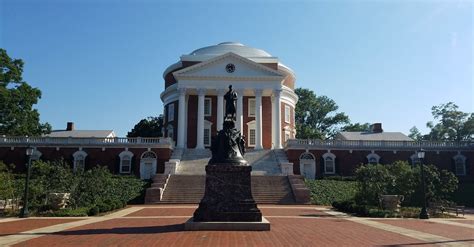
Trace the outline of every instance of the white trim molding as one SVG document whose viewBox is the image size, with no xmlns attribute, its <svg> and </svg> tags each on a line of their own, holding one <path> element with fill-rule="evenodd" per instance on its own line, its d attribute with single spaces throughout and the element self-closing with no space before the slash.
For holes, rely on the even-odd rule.
<svg viewBox="0 0 474 247">
<path fill-rule="evenodd" d="M 336 157 L 333 153 L 327 152 L 322 156 L 324 161 L 324 173 L 327 174 L 335 174 L 336 172 L 336 167 L 335 163 Z M 331 169 L 327 169 L 330 168 L 331 165 Z"/>
<path fill-rule="evenodd" d="M 124 174 L 130 174 L 132 171 L 132 159 L 134 155 L 133 153 L 127 150 L 126 151 L 122 151 L 119 155 L 120 158 L 119 173 Z M 124 170 L 124 166 L 129 166 L 128 171 Z M 130 162 L 127 164 L 125 163 Z"/>
</svg>

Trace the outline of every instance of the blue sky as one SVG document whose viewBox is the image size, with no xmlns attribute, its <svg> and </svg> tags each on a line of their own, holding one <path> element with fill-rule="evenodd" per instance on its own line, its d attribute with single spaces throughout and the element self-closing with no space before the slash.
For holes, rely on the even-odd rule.
<svg viewBox="0 0 474 247">
<path fill-rule="evenodd" d="M 119 136 L 124 136 L 140 119 L 162 113 L 162 103 L 159 96 L 164 87 L 162 74 L 166 67 L 196 49 L 226 41 L 234 41 L 265 50 L 293 69 L 297 76 L 297 86 L 311 89 L 318 95 L 326 95 L 335 100 L 342 111 L 349 115 L 352 122 L 382 122 L 385 131 L 400 131 L 406 133 L 414 125 L 426 132 L 425 123 L 432 119 L 431 106 L 453 101 L 465 112 L 474 112 L 473 39 L 473 1 L 292 1 L 119 1 L 99 0 L 41 1 L 1 0 L 0 5 L 0 47 L 5 48 L 11 57 L 24 59 L 25 63 L 24 80 L 42 90 L 43 96 L 38 105 L 42 122 L 47 121 L 56 129 L 64 129 L 67 121 L 74 121 L 77 129 L 114 129 Z"/>
</svg>

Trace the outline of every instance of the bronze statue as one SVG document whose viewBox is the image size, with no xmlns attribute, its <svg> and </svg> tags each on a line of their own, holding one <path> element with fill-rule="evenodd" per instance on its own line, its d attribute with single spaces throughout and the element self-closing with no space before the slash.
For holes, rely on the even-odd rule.
<svg viewBox="0 0 474 247">
<path fill-rule="evenodd" d="M 208 164 L 215 164 L 219 163 L 222 164 L 245 165 L 249 164 L 243 158 L 245 151 L 245 138 L 240 131 L 235 128 L 236 112 L 235 104 L 237 99 L 237 93 L 232 89 L 232 85 L 229 85 L 229 91 L 223 96 L 226 100 L 226 110 L 224 118 L 223 129 L 219 131 L 217 135 L 212 138 L 211 147 L 212 157 Z"/>
<path fill-rule="evenodd" d="M 237 93 L 232 89 L 232 85 L 229 85 L 229 90 L 224 96 L 225 101 L 226 99 L 226 109 L 224 119 L 229 118 L 233 120 L 236 120 L 236 108 L 235 103 L 237 100 Z"/>
</svg>

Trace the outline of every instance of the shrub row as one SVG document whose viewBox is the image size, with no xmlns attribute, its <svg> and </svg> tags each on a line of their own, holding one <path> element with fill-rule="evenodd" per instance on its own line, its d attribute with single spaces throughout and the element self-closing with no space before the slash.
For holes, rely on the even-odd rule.
<svg viewBox="0 0 474 247">
<path fill-rule="evenodd" d="M 357 190 L 357 186 L 356 182 L 350 181 L 326 180 L 305 180 L 306 185 L 310 189 L 311 193 L 311 201 L 313 204 L 324 205 L 331 205 L 335 201 L 343 201 L 352 199 L 355 197 Z"/>
</svg>

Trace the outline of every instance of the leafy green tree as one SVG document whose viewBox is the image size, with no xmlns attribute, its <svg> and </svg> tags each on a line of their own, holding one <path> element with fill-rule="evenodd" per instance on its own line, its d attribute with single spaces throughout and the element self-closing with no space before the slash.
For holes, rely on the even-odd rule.
<svg viewBox="0 0 474 247">
<path fill-rule="evenodd" d="M 32 87 L 23 80 L 22 75 L 24 62 L 20 59 L 14 59 L 10 58 L 5 49 L 0 49 L 0 135 L 28 135 L 33 136 L 51 132 L 51 126 L 47 123 L 41 124 L 39 121 L 39 112 L 33 107 L 41 97 L 41 90 Z"/>
<path fill-rule="evenodd" d="M 146 119 L 142 119 L 140 122 L 135 125 L 133 129 L 129 132 L 128 131 L 127 137 L 162 137 L 163 119 L 163 115 L 161 114 L 157 117 L 147 117 Z"/>
<path fill-rule="evenodd" d="M 474 113 L 466 113 L 458 110 L 459 107 L 453 102 L 449 102 L 438 106 L 432 106 L 432 114 L 434 118 L 437 123 L 431 121 L 427 123 L 427 127 L 431 129 L 430 133 L 424 137 L 429 140 L 450 141 L 469 141 L 474 140 Z"/>
<path fill-rule="evenodd" d="M 354 123 L 356 124 L 347 124 L 346 126 L 342 127 L 341 131 L 356 132 L 364 132 L 369 131 L 370 127 L 370 123 L 363 123 L 365 124 L 358 123 Z"/>
<path fill-rule="evenodd" d="M 297 134 L 296 138 L 313 138 L 324 139 L 332 137 L 338 132 L 343 125 L 349 124 L 349 117 L 345 113 L 337 112 L 338 107 L 335 101 L 326 96 L 316 96 L 312 90 L 301 88 L 297 88 L 294 92 L 298 95 L 299 100 L 295 110 L 295 117 Z"/>
<path fill-rule="evenodd" d="M 416 126 L 414 126 L 409 130 L 409 135 L 407 136 L 414 140 L 416 141 L 420 141 L 423 140 L 423 136 L 420 132 Z"/>
</svg>

